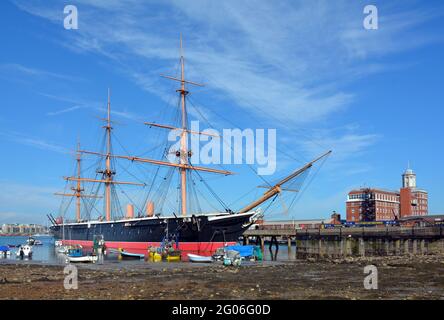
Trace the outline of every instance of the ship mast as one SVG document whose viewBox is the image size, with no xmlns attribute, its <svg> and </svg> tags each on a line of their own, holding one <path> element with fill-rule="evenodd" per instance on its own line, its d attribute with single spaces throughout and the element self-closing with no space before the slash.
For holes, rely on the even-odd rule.
<svg viewBox="0 0 444 320">
<path fill-rule="evenodd" d="M 106 181 L 105 184 L 105 206 L 106 220 L 109 221 L 111 220 L 111 182 L 115 173 L 111 170 L 111 130 L 112 130 L 110 118 L 110 89 L 108 89 L 107 115 L 107 120 L 105 128 L 107 137 L 106 150 L 106 169 L 102 172 Z"/>
<path fill-rule="evenodd" d="M 280 193 L 285 189 L 281 187 L 300 175 L 307 170 L 312 167 L 314 163 L 331 154 L 332 151 L 329 151 L 308 163 L 288 176 L 282 179 L 277 183 L 273 186 L 269 187 L 269 189 L 258 199 L 245 207 L 238 212 L 241 213 L 245 213 L 253 209 L 271 198 L 276 195 Z"/>
<path fill-rule="evenodd" d="M 94 154 L 106 157 L 105 158 L 105 170 L 99 170 L 96 172 L 103 175 L 102 179 L 98 179 L 82 178 L 79 172 L 77 177 L 64 177 L 65 180 L 70 181 L 77 181 L 77 186 L 80 186 L 80 182 L 90 182 L 105 183 L 105 211 L 106 221 L 110 221 L 112 213 L 111 198 L 111 186 L 115 184 L 120 184 L 142 186 L 146 186 L 144 184 L 129 182 L 114 181 L 113 177 L 116 173 L 111 166 L 111 159 L 113 156 L 111 153 L 111 131 L 113 128 L 111 125 L 111 118 L 110 95 L 110 89 L 108 89 L 107 112 L 107 116 L 105 120 L 106 125 L 102 127 L 106 129 L 106 154 L 95 153 Z M 78 153 L 86 153 L 79 148 Z M 100 196 L 86 196 L 91 197 L 101 198 Z"/>
<path fill-rule="evenodd" d="M 125 159 L 134 162 L 139 162 L 151 164 L 178 168 L 180 176 L 180 184 L 181 194 L 180 211 L 182 216 L 187 216 L 187 174 L 189 170 L 208 172 L 226 175 L 231 175 L 233 172 L 205 167 L 192 165 L 189 160 L 191 152 L 188 148 L 188 134 L 192 134 L 205 135 L 214 137 L 218 137 L 217 135 L 189 130 L 187 123 L 186 97 L 189 93 L 186 88 L 186 84 L 197 86 L 204 86 L 201 84 L 187 80 L 185 79 L 185 61 L 183 53 L 182 36 L 180 38 L 180 48 L 181 54 L 180 59 L 181 71 L 181 75 L 179 79 L 177 78 L 161 74 L 162 77 L 182 83 L 180 88 L 175 91 L 180 93 L 181 109 L 181 126 L 178 128 L 173 126 L 158 124 L 150 122 L 145 122 L 146 125 L 171 130 L 180 131 L 180 150 L 177 150 L 176 155 L 179 159 L 178 163 L 174 163 L 166 161 L 144 158 L 133 156 L 128 156 L 111 154 L 108 141 L 108 147 L 105 154 L 91 151 L 82 150 L 83 153 L 106 157 L 107 163 L 107 169 L 104 173 L 104 180 L 83 179 L 83 181 L 94 181 L 105 182 L 105 184 L 110 184 L 119 183 L 112 180 L 113 173 L 109 164 L 111 158 Z M 109 140 L 111 129 L 109 118 L 109 103 L 108 106 L 108 120 L 106 128 Z M 109 198 L 106 194 L 106 200 Z"/>
<path fill-rule="evenodd" d="M 81 200 L 80 195 L 83 190 L 84 192 L 84 190 L 81 186 L 81 182 L 77 180 L 76 196 L 76 219 L 78 223 L 81 219 L 80 208 L 81 210 Z M 77 159 L 76 157 L 77 163 L 77 175 L 79 179 L 81 176 L 81 153 L 79 152 L 80 148 L 80 142 L 78 142 L 77 147 Z"/>
<path fill-rule="evenodd" d="M 188 165 L 188 153 L 187 146 L 188 142 L 187 129 L 187 124 L 186 109 L 185 98 L 188 92 L 185 89 L 184 63 L 183 49 L 182 44 L 182 34 L 180 37 L 180 45 L 181 59 L 180 57 L 181 65 L 181 88 L 177 91 L 179 91 L 181 96 L 182 124 L 182 130 L 180 143 L 181 147 L 180 154 L 180 163 L 184 165 Z M 187 215 L 187 168 L 180 168 L 181 184 L 181 213 L 183 217 Z"/>
<path fill-rule="evenodd" d="M 81 178 L 81 159 L 80 142 L 78 142 L 77 145 L 76 159 L 77 165 L 77 182 L 76 187 L 72 187 L 71 190 L 75 192 L 70 194 L 64 193 L 55 193 L 55 195 L 74 197 L 76 197 L 76 221 L 79 222 L 81 221 L 81 198 L 101 198 L 100 196 L 94 195 L 87 195 L 83 194 L 84 189 L 81 184 L 82 179 Z"/>
</svg>

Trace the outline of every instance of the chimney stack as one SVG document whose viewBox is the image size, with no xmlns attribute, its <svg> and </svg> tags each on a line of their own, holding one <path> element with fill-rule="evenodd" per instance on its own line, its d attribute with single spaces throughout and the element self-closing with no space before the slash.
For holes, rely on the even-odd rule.
<svg viewBox="0 0 444 320">
<path fill-rule="evenodd" d="M 130 218 L 134 218 L 134 206 L 131 204 L 127 204 L 127 218 L 132 219 Z"/>
<path fill-rule="evenodd" d="M 154 203 L 152 201 L 148 201 L 146 207 L 146 213 L 148 217 L 152 217 L 154 214 Z"/>
</svg>

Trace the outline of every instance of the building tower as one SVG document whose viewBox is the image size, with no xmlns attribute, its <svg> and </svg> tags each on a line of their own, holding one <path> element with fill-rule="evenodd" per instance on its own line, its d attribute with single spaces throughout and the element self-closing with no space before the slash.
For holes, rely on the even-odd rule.
<svg viewBox="0 0 444 320">
<path fill-rule="evenodd" d="M 402 176 L 402 187 L 400 191 L 400 209 L 401 217 L 416 216 L 428 215 L 428 194 L 426 190 L 421 189 L 417 188 L 416 179 L 416 175 L 409 165 L 407 169 Z"/>
<path fill-rule="evenodd" d="M 416 175 L 410 167 L 408 165 L 408 167 L 402 176 L 402 187 L 405 188 L 412 188 L 412 189 L 416 188 Z"/>
</svg>

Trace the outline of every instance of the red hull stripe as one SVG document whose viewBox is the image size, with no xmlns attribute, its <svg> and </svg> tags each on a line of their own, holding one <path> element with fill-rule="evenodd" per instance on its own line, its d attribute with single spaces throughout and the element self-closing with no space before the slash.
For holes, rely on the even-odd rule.
<svg viewBox="0 0 444 320">
<path fill-rule="evenodd" d="M 224 246 L 225 242 L 179 242 L 179 248 L 182 252 L 182 254 L 191 253 L 207 256 L 211 255 L 219 248 Z M 124 242 L 106 241 L 104 245 L 108 248 L 117 249 L 121 248 L 128 252 L 142 254 L 147 254 L 149 246 L 160 247 L 161 242 Z M 75 240 L 63 240 L 63 245 L 72 245 L 79 244 L 87 248 L 93 246 L 93 241 Z M 227 242 L 226 245 L 235 245 L 237 242 Z"/>
</svg>

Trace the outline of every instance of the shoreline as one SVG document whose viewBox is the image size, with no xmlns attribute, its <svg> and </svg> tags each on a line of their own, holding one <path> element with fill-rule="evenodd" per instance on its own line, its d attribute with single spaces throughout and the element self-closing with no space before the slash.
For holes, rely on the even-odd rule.
<svg viewBox="0 0 444 320">
<path fill-rule="evenodd" d="M 220 264 L 163 263 L 87 265 L 78 265 L 78 290 L 66 290 L 63 285 L 65 265 L 60 265 L 12 261 L 0 263 L 0 299 L 121 299 L 125 300 L 142 299 L 185 299 L 189 300 L 210 299 L 347 299 L 444 299 L 444 255 L 430 255 L 420 257 L 410 256 L 375 257 L 320 261 L 309 261 L 303 260 L 245 264 L 238 268 L 224 266 Z M 366 290 L 363 285 L 364 275 L 363 268 L 370 263 L 378 267 L 378 290 Z"/>
</svg>

